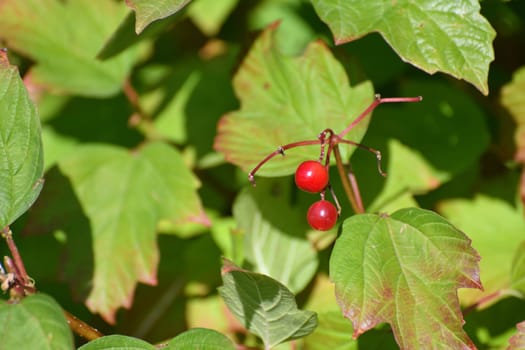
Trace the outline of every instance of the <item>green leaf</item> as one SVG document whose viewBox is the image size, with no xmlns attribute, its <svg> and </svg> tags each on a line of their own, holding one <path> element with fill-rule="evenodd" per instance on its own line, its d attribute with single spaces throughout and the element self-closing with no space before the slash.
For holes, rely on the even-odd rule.
<svg viewBox="0 0 525 350">
<path fill-rule="evenodd" d="M 318 313 L 318 326 L 313 333 L 304 338 L 304 342 L 305 348 L 309 350 L 323 350 L 327 349 L 336 350 L 357 350 L 358 346 L 357 341 L 351 338 L 352 327 L 348 320 L 341 316 L 340 312 L 336 311 L 330 311 L 326 312 Z"/>
<path fill-rule="evenodd" d="M 0 50 L 0 230 L 11 224 L 33 204 L 41 190 L 43 183 L 42 177 L 43 173 L 43 152 L 39 119 L 35 108 L 21 79 L 17 68 L 9 64 L 6 53 Z"/>
<path fill-rule="evenodd" d="M 108 322 L 114 322 L 115 310 L 120 306 L 131 307 L 133 289 L 137 281 L 152 284 L 156 284 L 156 269 L 159 258 L 156 243 L 156 227 L 161 219 L 170 220 L 174 223 L 197 222 L 208 226 L 209 222 L 203 211 L 196 190 L 198 182 L 183 162 L 181 155 L 168 145 L 161 143 L 151 143 L 132 153 L 120 147 L 100 145 L 89 145 L 78 149 L 74 156 L 65 159 L 59 163 L 60 169 L 70 180 L 77 196 L 90 222 L 92 234 L 94 258 L 94 273 L 91 292 L 86 302 L 90 309 L 100 313 Z"/>
<path fill-rule="evenodd" d="M 94 340 L 80 347 L 78 350 L 131 350 L 129 349 L 138 350 L 154 350 L 158 348 L 142 340 L 136 338 L 120 335 L 109 335 Z"/>
<path fill-rule="evenodd" d="M 208 36 L 213 36 L 218 33 L 223 23 L 236 6 L 239 0 L 224 0 L 220 1 L 212 0 L 196 0 L 188 7 L 188 15 L 201 31 Z"/>
<path fill-rule="evenodd" d="M 109 0 L 103 0 L 95 2 L 88 0 L 67 1 L 51 0 L 31 0 L 25 1 L 7 0 L 0 5 L 0 36 L 6 40 L 8 46 L 37 62 L 30 72 L 31 79 L 34 83 L 58 90 L 76 94 L 99 97 L 104 97 L 118 93 L 136 58 L 136 52 L 130 51 L 105 62 L 98 61 L 95 57 L 105 41 L 125 16 L 126 8 L 116 2 Z"/>
<path fill-rule="evenodd" d="M 37 294 L 26 297 L 19 304 L 10 304 L 0 300 L 0 324 L 2 324 L 0 349 L 28 349 L 51 350 L 69 350 L 73 349 L 73 336 L 70 330 L 63 312 L 61 308 L 53 298 L 44 294 Z"/>
<path fill-rule="evenodd" d="M 235 91 L 241 102 L 241 108 L 224 116 L 219 122 L 217 135 L 215 141 L 215 148 L 224 154 L 226 159 L 247 171 L 251 169 L 270 153 L 277 150 L 280 145 L 306 140 L 316 140 L 320 132 L 329 127 L 339 133 L 372 102 L 373 92 L 370 83 L 366 82 L 350 88 L 344 69 L 333 57 L 325 44 L 318 41 L 310 44 L 301 57 L 287 57 L 280 54 L 275 46 L 274 35 L 279 25 L 273 24 L 264 31 L 256 41 L 241 65 L 233 81 Z M 293 173 L 300 162 L 307 159 L 315 159 L 319 157 L 319 146 L 297 147 L 288 151 L 286 157 L 276 157 L 264 165 L 257 174 L 264 176 L 281 176 Z M 368 118 L 360 123 L 348 134 L 348 138 L 356 142 L 360 141 L 366 131 Z M 343 158 L 348 157 L 355 147 L 341 147 Z"/>
<path fill-rule="evenodd" d="M 525 321 L 521 322 L 516 325 L 517 330 L 516 334 L 515 334 L 510 338 L 509 343 L 507 350 L 521 350 L 525 349 Z"/>
<path fill-rule="evenodd" d="M 517 290 L 521 292 L 524 297 L 525 295 L 525 239 L 516 251 L 512 264 L 511 273 L 511 284 L 512 288 Z"/>
<path fill-rule="evenodd" d="M 354 338 L 384 321 L 391 325 L 397 342 L 402 349 L 420 349 L 432 344 L 446 344 L 450 348 L 473 348 L 473 344 L 462 328 L 463 323 L 456 288 L 481 288 L 478 266 L 479 256 L 471 246 L 470 241 L 464 234 L 438 215 L 430 211 L 416 208 L 401 209 L 390 216 L 370 214 L 356 215 L 344 221 L 341 235 L 336 242 L 330 260 L 330 276 L 336 287 L 336 297 L 344 316 L 353 322 Z"/>
<path fill-rule="evenodd" d="M 466 80 L 476 86 L 484 95 L 488 94 L 487 78 L 490 62 L 494 60 L 492 42 L 495 36 L 495 31 L 484 17 L 479 14 L 480 6 L 478 0 L 466 0 L 452 5 L 448 2 L 429 0 L 414 2 L 407 0 L 394 1 L 380 0 L 363 2 L 358 0 L 341 1 L 335 0 L 311 0 L 319 16 L 331 29 L 337 45 L 359 38 L 371 32 L 379 32 L 402 59 L 431 74 L 440 71 L 447 73 L 457 78 Z"/>
<path fill-rule="evenodd" d="M 522 212 L 517 210 L 507 203 L 499 199 L 478 195 L 472 200 L 450 200 L 442 203 L 439 207 L 439 211 L 450 220 L 453 224 L 469 233 L 473 245 L 482 257 L 480 264 L 480 274 L 483 279 L 484 292 L 465 290 L 461 292 L 461 301 L 466 304 L 472 304 L 487 295 L 511 287 L 511 272 L 514 253 L 525 239 L 525 222 Z"/>
<path fill-rule="evenodd" d="M 514 159 L 521 164 L 525 164 L 525 97 L 522 95 L 525 88 L 525 66 L 519 69 L 513 74 L 513 78 L 511 82 L 502 87 L 501 94 L 501 102 L 503 106 L 505 106 L 510 113 L 516 124 L 516 129 L 514 132 L 514 140 L 516 148 Z M 522 203 L 525 203 L 525 169 L 523 167 L 520 185 L 520 195 Z"/>
<path fill-rule="evenodd" d="M 286 287 L 277 281 L 267 276 L 241 269 L 225 259 L 222 269 L 223 286 L 219 288 L 219 292 L 230 310 L 243 325 L 251 332 L 261 337 L 267 349 L 285 341 L 303 337 L 312 332 L 317 325 L 316 312 L 298 310 L 294 296 Z"/>
<path fill-rule="evenodd" d="M 126 0 L 126 4 L 136 12 L 136 19 L 135 30 L 137 34 L 140 34 L 150 23 L 167 17 L 179 11 L 187 5 L 192 0 Z"/>
<path fill-rule="evenodd" d="M 295 293 L 301 291 L 310 281 L 316 272 L 318 264 L 317 252 L 306 238 L 307 226 L 303 209 L 290 207 L 289 182 L 269 180 L 260 182 L 256 189 L 246 188 L 238 197 L 233 206 L 234 217 L 244 234 L 244 255 L 255 271 L 269 276 L 278 280 Z"/>
<path fill-rule="evenodd" d="M 193 328 L 179 335 L 170 341 L 168 343 L 166 350 L 185 349 L 214 350 L 235 350 L 236 348 L 230 339 L 229 339 L 224 335 L 214 330 L 202 328 Z"/>
</svg>

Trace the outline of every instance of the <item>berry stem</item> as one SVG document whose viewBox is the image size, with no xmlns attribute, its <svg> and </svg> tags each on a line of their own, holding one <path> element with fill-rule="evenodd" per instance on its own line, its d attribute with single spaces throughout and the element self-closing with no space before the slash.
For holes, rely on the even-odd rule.
<svg viewBox="0 0 525 350">
<path fill-rule="evenodd" d="M 414 97 L 399 97 L 385 98 L 381 98 L 380 94 L 376 94 L 372 103 L 349 125 L 340 133 L 338 135 L 341 139 L 351 130 L 363 119 L 375 109 L 379 104 L 386 103 L 411 102 L 419 102 L 422 100 L 422 96 Z"/>
<path fill-rule="evenodd" d="M 284 151 L 293 148 L 301 146 L 313 145 L 317 145 L 321 143 L 319 139 L 317 140 L 312 140 L 302 141 L 291 143 L 278 147 L 278 149 L 268 155 L 251 170 L 248 175 L 249 180 L 254 187 L 255 185 L 254 175 L 259 169 L 264 164 L 275 156 L 279 154 L 283 156 L 285 155 Z"/>
<path fill-rule="evenodd" d="M 363 213 L 365 212 L 364 208 L 360 194 L 357 182 L 351 171 L 347 172 L 342 160 L 338 145 L 333 145 L 333 152 L 336 160 L 336 164 L 342 183 L 344 190 L 355 213 Z"/>
</svg>

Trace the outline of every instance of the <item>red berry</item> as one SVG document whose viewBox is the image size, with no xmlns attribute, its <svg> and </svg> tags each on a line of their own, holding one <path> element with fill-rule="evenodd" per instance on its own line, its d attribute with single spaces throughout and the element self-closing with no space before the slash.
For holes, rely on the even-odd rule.
<svg viewBox="0 0 525 350">
<path fill-rule="evenodd" d="M 314 229 L 321 231 L 326 231 L 332 228 L 335 224 L 337 220 L 338 215 L 337 210 L 334 205 L 330 202 L 326 200 L 321 200 L 312 204 L 308 210 L 307 215 L 307 220 L 310 226 Z"/>
<path fill-rule="evenodd" d="M 310 161 L 305 161 L 299 165 L 295 173 L 295 181 L 298 188 L 304 191 L 314 193 L 319 193 L 327 186 L 329 178 L 328 173 L 326 169 L 321 163 L 317 161 L 309 160 Z"/>
</svg>

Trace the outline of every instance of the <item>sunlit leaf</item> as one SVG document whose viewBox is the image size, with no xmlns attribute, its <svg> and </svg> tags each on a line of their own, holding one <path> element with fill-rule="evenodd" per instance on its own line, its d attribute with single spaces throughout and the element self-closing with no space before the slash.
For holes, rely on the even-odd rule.
<svg viewBox="0 0 525 350">
<path fill-rule="evenodd" d="M 317 325 L 317 317 L 315 312 L 299 310 L 293 294 L 283 285 L 277 281 L 267 276 L 241 269 L 225 259 L 222 269 L 223 286 L 218 289 L 228 307 L 241 323 L 250 331 L 262 338 L 266 348 L 270 348 L 285 341 L 300 338 L 312 332 Z"/>
<path fill-rule="evenodd" d="M 179 11 L 187 5 L 192 0 L 126 0 L 126 4 L 136 12 L 136 19 L 135 30 L 137 34 L 140 34 L 151 22 L 165 18 Z"/>
<path fill-rule="evenodd" d="M 516 251 L 512 264 L 511 275 L 511 284 L 513 288 L 521 292 L 525 297 L 525 239 Z"/>
<path fill-rule="evenodd" d="M 52 0 L 33 0 L 23 1 L 9 0 L 0 3 L 0 37 L 5 40 L 9 47 L 29 57 L 37 63 L 30 71 L 32 82 L 54 89 L 76 94 L 101 97 L 112 95 L 119 91 L 123 82 L 136 58 L 136 52 L 129 51 L 111 60 L 102 62 L 94 58 L 107 38 L 116 28 L 118 24 L 125 16 L 126 8 L 114 1 L 104 0 L 94 2 L 89 0 L 66 1 Z"/>
<path fill-rule="evenodd" d="M 154 350 L 158 348 L 142 340 L 136 338 L 120 335 L 109 335 L 94 340 L 80 347 L 78 350 L 127 350 L 131 349 L 136 350 Z"/>
<path fill-rule="evenodd" d="M 236 348 L 230 339 L 229 339 L 224 335 L 214 330 L 202 328 L 193 328 L 179 335 L 167 343 L 166 350 L 187 349 L 212 350 L 235 350 Z"/>
<path fill-rule="evenodd" d="M 468 305 L 476 302 L 482 297 L 506 288 L 511 288 L 511 270 L 515 253 L 520 245 L 525 239 L 525 220 L 520 212 L 507 203 L 501 200 L 480 195 L 471 200 L 450 200 L 442 203 L 439 208 L 440 212 L 450 220 L 456 226 L 469 233 L 473 245 L 482 257 L 480 264 L 480 273 L 485 291 L 464 290 L 460 293 L 462 302 Z"/>
<path fill-rule="evenodd" d="M 277 24 L 273 24 L 260 35 L 241 65 L 233 81 L 235 91 L 241 102 L 241 109 L 230 113 L 220 120 L 214 147 L 224 154 L 226 159 L 247 171 L 251 169 L 268 154 L 277 150 L 278 146 L 304 140 L 316 140 L 320 132 L 329 127 L 339 133 L 372 102 L 373 94 L 371 85 L 366 82 L 350 88 L 345 71 L 322 42 L 318 41 L 309 45 L 301 57 L 287 57 L 278 52 L 274 40 L 275 31 L 279 28 Z M 257 175 L 270 176 L 278 176 L 291 174 L 302 160 L 318 158 L 320 149 L 315 146 L 293 148 L 288 151 L 285 157 L 276 157 L 263 166 Z M 357 142 L 364 136 L 369 119 L 365 119 L 348 134 L 347 138 Z M 355 148 L 342 147 L 343 156 L 347 157 Z"/>
<path fill-rule="evenodd" d="M 460 231 L 434 212 L 416 208 L 398 210 L 390 216 L 370 214 L 355 215 L 344 222 L 341 235 L 336 242 L 330 261 L 330 276 L 336 286 L 336 297 L 344 316 L 352 321 L 355 338 L 383 321 L 390 324 L 397 342 L 402 349 L 420 349 L 431 345 L 447 344 L 449 348 L 475 348 L 462 328 L 463 320 L 457 295 L 457 288 L 481 288 L 478 266 L 479 256 L 470 244 L 470 240 Z"/>
<path fill-rule="evenodd" d="M 91 292 L 86 302 L 91 310 L 101 313 L 106 320 L 113 322 L 116 309 L 121 306 L 130 307 L 132 300 L 132 294 L 137 282 L 156 284 L 156 269 L 159 258 L 156 243 L 156 226 L 161 219 L 168 219 L 176 223 L 184 223 L 190 221 L 208 225 L 208 219 L 204 214 L 198 197 L 195 191 L 198 183 L 190 171 L 186 167 L 180 154 L 166 144 L 152 143 L 131 154 L 121 147 L 97 145 L 86 146 L 78 150 L 75 155 L 60 162 L 60 169 L 70 180 L 91 225 L 94 257 L 94 273 Z"/>
<path fill-rule="evenodd" d="M 431 74 L 440 71 L 470 82 L 486 95 L 488 91 L 487 79 L 490 62 L 494 60 L 492 42 L 495 36 L 495 31 L 484 17 L 479 14 L 480 6 L 478 0 L 466 0 L 453 3 L 435 0 L 427 0 L 415 2 L 404 0 L 394 2 L 385 0 L 366 1 L 352 0 L 347 1 L 329 0 L 311 0 L 319 16 L 331 29 L 337 44 L 341 44 L 358 38 L 372 32 L 379 32 L 399 55 L 402 59 Z"/>
<path fill-rule="evenodd" d="M 0 51 L 0 230 L 6 226 L 11 224 L 31 206 L 40 192 L 43 182 L 41 178 L 43 174 L 43 154 L 40 125 L 39 119 L 33 103 L 30 99 L 16 67 L 9 64 L 5 51 Z"/>
<path fill-rule="evenodd" d="M 233 209 L 234 216 L 240 228 L 244 234 L 244 252 L 245 258 L 256 271 L 274 278 L 282 283 L 295 293 L 301 291 L 314 276 L 318 265 L 317 253 L 306 237 L 307 226 L 305 218 L 305 213 L 297 208 L 293 208 L 288 205 L 290 196 L 288 183 L 271 181 L 261 181 L 256 189 L 248 188 L 243 191 L 235 201 Z"/>
<path fill-rule="evenodd" d="M 63 312 L 60 306 L 54 299 L 44 294 L 37 294 L 24 298 L 19 304 L 10 304 L 0 300 L 0 324 L 2 324 L 0 349 L 7 349 L 69 350 L 73 348 L 73 337 Z"/>
<path fill-rule="evenodd" d="M 219 31 L 223 23 L 237 4 L 239 0 L 224 0 L 220 1 L 212 0 L 196 0 L 188 7 L 188 15 L 204 34 L 211 36 L 216 35 Z"/>
<path fill-rule="evenodd" d="M 521 164 L 525 164 L 525 98 L 523 94 L 525 87 L 525 67 L 522 67 L 514 73 L 512 81 L 504 86 L 501 91 L 501 102 L 509 111 L 514 120 L 517 125 L 514 134 L 514 139 L 516 147 L 515 160 Z M 520 192 L 521 200 L 525 205 L 525 167 L 522 171 L 520 186 Z"/>
</svg>

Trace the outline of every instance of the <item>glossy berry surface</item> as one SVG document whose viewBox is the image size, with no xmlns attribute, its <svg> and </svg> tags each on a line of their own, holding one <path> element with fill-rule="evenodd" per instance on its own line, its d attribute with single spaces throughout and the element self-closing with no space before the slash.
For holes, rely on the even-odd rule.
<svg viewBox="0 0 525 350">
<path fill-rule="evenodd" d="M 335 207 L 332 203 L 326 200 L 321 200 L 312 204 L 308 210 L 307 215 L 307 220 L 310 226 L 314 229 L 321 231 L 326 231 L 334 227 L 338 217 L 337 209 Z"/>
<path fill-rule="evenodd" d="M 328 173 L 326 169 L 322 164 L 317 161 L 309 160 L 310 161 L 305 161 L 299 165 L 295 173 L 295 182 L 298 188 L 304 191 L 314 193 L 319 193 L 327 186 L 329 178 Z"/>
</svg>

